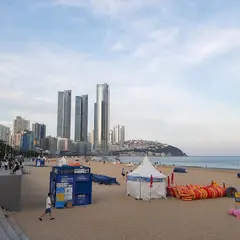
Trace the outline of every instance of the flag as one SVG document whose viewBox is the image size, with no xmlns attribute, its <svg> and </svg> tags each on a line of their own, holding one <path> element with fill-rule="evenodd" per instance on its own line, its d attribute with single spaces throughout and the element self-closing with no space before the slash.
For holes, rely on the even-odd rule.
<svg viewBox="0 0 240 240">
<path fill-rule="evenodd" d="M 154 187 L 153 186 L 153 176 L 151 174 L 150 181 L 150 188 Z"/>
</svg>

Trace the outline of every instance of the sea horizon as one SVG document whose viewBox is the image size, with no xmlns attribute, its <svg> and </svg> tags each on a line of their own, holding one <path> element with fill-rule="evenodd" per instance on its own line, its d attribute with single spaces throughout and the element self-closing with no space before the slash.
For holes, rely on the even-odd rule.
<svg viewBox="0 0 240 240">
<path fill-rule="evenodd" d="M 149 159 L 153 164 L 169 166 L 193 167 L 206 168 L 239 170 L 240 168 L 240 157 L 238 156 L 187 156 L 175 157 L 177 156 L 166 157 L 148 156 Z M 143 160 L 144 156 L 120 156 L 120 158 L 121 162 L 125 163 L 129 163 L 130 162 L 134 164 L 138 164 Z"/>
</svg>

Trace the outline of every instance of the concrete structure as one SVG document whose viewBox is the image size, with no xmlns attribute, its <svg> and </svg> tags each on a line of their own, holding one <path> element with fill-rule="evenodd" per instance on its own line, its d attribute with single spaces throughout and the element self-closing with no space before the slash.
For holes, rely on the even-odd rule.
<svg viewBox="0 0 240 240">
<path fill-rule="evenodd" d="M 121 144 L 125 142 L 125 128 L 124 126 L 116 125 L 113 129 L 113 143 L 116 144 Z"/>
<path fill-rule="evenodd" d="M 84 95 L 80 96 L 76 96 L 75 101 L 75 141 L 79 141 L 86 142 L 88 141 L 88 95 Z"/>
<path fill-rule="evenodd" d="M 32 128 L 34 139 L 34 145 L 39 146 L 40 146 L 40 143 L 42 139 L 46 138 L 46 125 L 37 123 L 33 123 L 35 124 L 32 124 Z"/>
<path fill-rule="evenodd" d="M 57 141 L 57 151 L 60 152 L 72 152 L 73 150 L 73 143 L 71 139 L 65 138 L 58 138 Z"/>
<path fill-rule="evenodd" d="M 10 131 L 10 128 L 5 126 L 1 124 L 0 125 L 0 140 L 4 141 L 6 144 L 10 144 L 10 136 L 11 138 L 10 133 L 11 135 Z"/>
<path fill-rule="evenodd" d="M 57 123 L 57 137 L 67 138 L 70 139 L 71 131 L 71 90 L 64 90 L 66 91 L 62 91 L 58 92 L 58 104 Z"/>
<path fill-rule="evenodd" d="M 91 144 L 88 142 L 74 142 L 73 145 L 74 147 L 73 152 L 75 153 L 83 156 L 87 154 L 91 153 Z"/>
<path fill-rule="evenodd" d="M 106 82 L 105 84 L 97 84 L 96 98 L 96 102 L 94 105 L 94 146 L 95 150 L 99 150 L 105 152 L 109 151 L 108 150 L 109 138 L 109 133 L 110 113 L 110 99 L 109 86 Z"/>
<path fill-rule="evenodd" d="M 15 211 L 20 211 L 21 205 L 21 195 L 22 179 L 22 175 L 20 171 L 13 175 L 12 174 L 10 175 L 8 171 L 5 171 L 0 169 L 0 206 L 1 206 L 8 210 Z M 1 235 L 0 238 L 1 240 Z"/>
<path fill-rule="evenodd" d="M 48 150 L 50 153 L 51 154 L 55 153 L 57 150 L 57 138 L 49 136 L 41 140 L 41 148 L 44 150 Z"/>
<path fill-rule="evenodd" d="M 13 128 L 13 134 L 21 133 L 26 130 L 30 130 L 30 121 L 25 119 L 20 116 L 17 116 L 15 120 L 14 119 Z"/>
</svg>

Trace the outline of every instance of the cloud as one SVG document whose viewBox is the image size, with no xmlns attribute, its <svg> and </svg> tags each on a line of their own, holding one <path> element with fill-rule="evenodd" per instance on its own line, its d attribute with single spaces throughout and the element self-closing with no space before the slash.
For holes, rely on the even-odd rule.
<svg viewBox="0 0 240 240">
<path fill-rule="evenodd" d="M 238 142 L 240 131 L 240 111 L 236 103 L 240 101 L 237 92 L 240 86 L 238 69 L 240 64 L 238 58 L 240 51 L 240 29 L 236 26 L 225 26 L 214 23 L 202 22 L 198 24 L 188 23 L 182 19 L 193 16 L 174 14 L 177 10 L 169 7 L 169 1 L 157 0 L 148 1 L 138 0 L 102 0 L 54 0 L 54 13 L 62 13 L 66 8 L 70 18 L 64 17 L 73 25 L 71 30 L 76 32 L 74 36 L 80 36 L 72 45 L 57 38 L 49 42 L 44 34 L 36 41 L 18 42 L 18 51 L 12 51 L 10 46 L 6 47 L 0 43 L 0 81 L 1 85 L 0 106 L 0 119 L 7 124 L 12 122 L 16 115 L 20 115 L 33 122 L 38 121 L 46 124 L 48 133 L 56 136 L 57 91 L 71 88 L 73 92 L 72 103 L 72 134 L 74 125 L 74 95 L 89 94 L 89 132 L 93 127 L 93 106 L 96 96 L 96 84 L 108 82 L 110 86 L 111 100 L 111 125 L 122 124 L 126 126 L 127 138 L 142 138 L 152 140 L 157 140 L 177 146 L 190 154 L 213 154 L 221 151 L 227 154 L 239 154 Z M 81 19 L 86 27 L 80 31 L 78 24 L 72 23 L 74 19 L 78 19 L 76 13 L 81 14 Z M 84 33 L 91 33 L 91 39 L 84 39 Z M 100 30 L 96 33 L 91 30 L 93 26 L 98 26 Z M 68 37 L 68 27 L 62 30 Z M 47 29 L 45 34 L 50 34 L 53 29 Z M 85 9 L 86 13 L 76 12 L 80 9 Z M 42 11 L 36 7 L 34 11 Z M 44 4 L 45 10 L 48 5 Z"/>
<path fill-rule="evenodd" d="M 116 51 L 123 51 L 125 49 L 121 43 L 119 42 L 118 42 L 112 46 L 111 50 Z"/>
<path fill-rule="evenodd" d="M 144 8 L 155 6 L 156 8 L 163 1 L 161 0 L 147 0 L 149 1 L 141 0 L 100 0 L 102 1 L 96 0 L 54 0 L 55 4 L 63 6 L 79 7 L 82 8 L 89 9 L 97 14 L 101 14 L 109 16 L 115 18 L 122 18 L 123 14 L 125 16 L 133 13 Z"/>
</svg>

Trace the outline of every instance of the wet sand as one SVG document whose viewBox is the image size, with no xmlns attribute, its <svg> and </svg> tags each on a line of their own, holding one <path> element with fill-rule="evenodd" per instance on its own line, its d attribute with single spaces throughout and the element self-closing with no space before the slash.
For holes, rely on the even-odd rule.
<svg viewBox="0 0 240 240">
<path fill-rule="evenodd" d="M 50 167 L 40 168 L 31 168 L 31 174 L 23 176 L 22 211 L 18 213 L 14 213 L 14 216 L 19 225 L 32 240 L 76 240 L 80 239 L 87 240 L 176 240 L 225 240 L 229 238 L 233 240 L 239 239 L 239 231 L 240 221 L 233 217 L 227 214 L 229 208 L 234 206 L 233 200 L 225 197 L 223 198 L 200 200 L 188 202 L 174 199 L 145 201 L 135 200 L 126 196 L 126 180 L 121 177 L 121 170 L 123 166 L 127 169 L 135 169 L 125 165 L 108 163 L 104 164 L 103 163 L 91 162 L 92 173 L 104 174 L 115 177 L 120 182 L 120 186 L 108 186 L 93 184 L 93 205 L 73 207 L 72 209 L 53 209 L 53 213 L 57 220 L 49 221 L 47 217 L 41 222 L 37 219 L 45 207 L 45 199 L 48 192 Z M 213 180 L 219 183 L 225 182 L 227 186 L 239 187 L 240 181 L 236 176 L 237 171 L 229 170 L 222 170 L 200 169 L 188 168 L 188 174 L 175 174 L 176 184 L 208 184 Z M 161 170 L 166 175 L 170 174 L 173 168 L 169 167 L 162 167 Z"/>
</svg>

